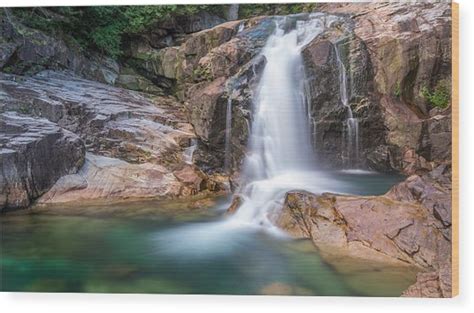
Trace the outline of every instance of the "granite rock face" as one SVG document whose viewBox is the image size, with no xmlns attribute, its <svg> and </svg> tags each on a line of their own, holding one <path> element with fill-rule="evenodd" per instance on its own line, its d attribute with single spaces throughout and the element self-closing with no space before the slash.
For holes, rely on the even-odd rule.
<svg viewBox="0 0 474 313">
<path fill-rule="evenodd" d="M 335 23 L 310 43 L 303 51 L 309 83 L 311 114 L 315 128 L 314 136 L 315 148 L 325 166 L 338 168 L 347 166 L 347 157 L 344 152 L 344 122 L 347 116 L 341 103 L 335 50 L 338 49 L 347 72 L 349 105 L 359 122 L 359 159 L 356 163 L 360 167 L 366 167 L 381 171 L 398 171 L 409 175 L 430 171 L 438 165 L 447 163 L 451 156 L 450 136 L 450 109 L 442 110 L 433 107 L 422 93 L 426 89 L 433 90 L 439 82 L 451 80 L 451 31 L 450 27 L 451 9 L 448 3 L 411 4 L 399 3 L 377 3 L 361 5 L 350 3 L 346 4 L 322 4 L 317 10 L 339 16 L 343 22 Z M 444 144 L 438 145 L 442 140 Z"/>
<path fill-rule="evenodd" d="M 27 207 L 37 198 L 46 192 L 64 175 L 73 174 L 79 170 L 84 162 L 85 150 L 83 141 L 76 135 L 59 127 L 55 124 L 43 118 L 33 118 L 10 112 L 0 114 L 0 162 L 1 166 L 0 177 L 0 211 Z"/>
<path fill-rule="evenodd" d="M 189 120 L 193 125 L 201 144 L 196 152 L 197 164 L 207 172 L 234 172 L 239 170 L 245 153 L 250 129 L 252 110 L 251 97 L 257 86 L 260 76 L 265 64 L 265 59 L 258 55 L 275 26 L 271 18 L 262 17 L 246 20 L 228 22 L 194 34 L 177 49 L 175 74 L 178 84 L 178 96 L 184 103 L 189 115 Z M 225 132 L 227 127 L 231 128 L 231 150 L 228 156 L 230 168 L 224 169 L 225 158 Z M 226 122 L 230 112 L 230 125 Z"/>
<path fill-rule="evenodd" d="M 194 136 L 192 127 L 186 120 L 184 113 L 177 102 L 171 97 L 148 97 L 142 94 L 79 78 L 67 73 L 45 71 L 31 77 L 21 77 L 12 75 L 0 74 L 0 86 L 3 92 L 0 110 L 6 111 L 12 110 L 46 118 L 64 128 L 81 136 L 86 144 L 88 151 L 110 157 L 119 158 L 133 163 L 154 162 L 178 163 L 181 159 L 183 150 Z"/>
<path fill-rule="evenodd" d="M 76 77 L 70 73 L 44 71 L 31 77 L 23 77 L 14 75 L 0 74 L 0 84 L 2 91 L 2 100 L 0 111 L 16 111 L 47 119 L 81 137 L 90 155 L 85 165 L 78 174 L 61 179 L 40 202 L 47 203 L 100 199 L 121 200 L 132 198 L 169 198 L 194 195 L 201 192 L 222 187 L 220 183 L 215 184 L 197 166 L 185 164 L 184 152 L 195 136 L 192 125 L 187 122 L 183 108 L 171 97 L 149 96 Z"/>
</svg>

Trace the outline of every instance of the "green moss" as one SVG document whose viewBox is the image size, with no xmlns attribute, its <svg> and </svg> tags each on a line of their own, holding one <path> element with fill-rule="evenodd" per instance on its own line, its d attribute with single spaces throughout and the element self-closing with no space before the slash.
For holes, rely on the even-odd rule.
<svg viewBox="0 0 474 313">
<path fill-rule="evenodd" d="M 210 66 L 205 67 L 201 66 L 198 66 L 193 72 L 193 76 L 194 80 L 199 81 L 205 80 L 210 81 L 213 79 L 212 72 Z"/>
<path fill-rule="evenodd" d="M 24 114 L 30 114 L 31 112 L 31 107 L 30 107 L 27 105 L 22 105 L 18 108 L 18 112 Z"/>
<path fill-rule="evenodd" d="M 426 86 L 421 88 L 421 94 L 425 99 L 428 103 L 434 107 L 441 108 L 446 108 L 449 104 L 451 100 L 451 86 L 449 80 L 443 79 L 438 82 L 433 90 L 429 90 Z"/>
</svg>

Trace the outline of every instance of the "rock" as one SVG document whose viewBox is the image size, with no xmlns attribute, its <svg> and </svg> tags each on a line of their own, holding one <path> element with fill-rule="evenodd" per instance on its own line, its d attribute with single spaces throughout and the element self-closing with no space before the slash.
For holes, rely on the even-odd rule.
<svg viewBox="0 0 474 313">
<path fill-rule="evenodd" d="M 278 295 L 282 296 L 295 295 L 312 295 L 311 291 L 302 287 L 294 286 L 285 283 L 279 282 L 275 282 L 269 284 L 265 286 L 260 290 L 259 294 L 266 295 Z"/>
<path fill-rule="evenodd" d="M 54 185 L 61 176 L 75 173 L 82 165 L 84 161 L 85 148 L 81 138 L 61 128 L 45 119 L 33 118 L 10 112 L 0 114 L 0 162 L 2 169 L 0 173 L 0 211 L 11 209 L 25 208 Z"/>
<path fill-rule="evenodd" d="M 164 96 L 164 90 L 155 85 L 149 80 L 142 76 L 132 72 L 127 74 L 120 74 L 115 82 L 115 86 L 120 87 L 131 90 L 139 91 L 144 92 L 150 94 Z"/>
<path fill-rule="evenodd" d="M 417 279 L 416 283 L 410 286 L 407 290 L 403 292 L 402 297 L 440 298 L 443 297 L 447 298 L 452 297 L 452 293 L 451 278 L 452 277 L 451 268 L 450 264 L 446 263 L 440 270 L 432 272 L 422 272 L 417 275 Z"/>
<path fill-rule="evenodd" d="M 86 144 L 88 151 L 113 158 L 117 158 L 133 163 L 151 162 L 171 165 L 181 163 L 183 150 L 191 139 L 195 137 L 192 126 L 188 123 L 180 105 L 171 97 L 158 97 L 150 98 L 138 93 L 79 78 L 67 73 L 62 73 L 47 71 L 31 77 L 20 77 L 12 75 L 0 74 L 0 85 L 4 93 L 0 111 L 13 110 L 44 117 L 81 136 Z"/>
<path fill-rule="evenodd" d="M 421 289 L 428 294 L 434 294 L 432 289 L 443 284 L 443 296 L 450 294 L 451 276 L 449 271 L 451 264 L 451 229 L 449 216 L 451 216 L 451 197 L 450 182 L 441 185 L 438 180 L 433 179 L 433 175 L 444 175 L 447 179 L 451 173 L 445 167 L 443 174 L 432 173 L 421 176 L 413 176 L 391 189 L 386 195 L 369 197 L 325 194 L 319 196 L 305 192 L 294 191 L 287 194 L 283 209 L 280 213 L 273 216 L 276 224 L 297 238 L 310 238 L 324 253 L 346 255 L 358 258 L 376 260 L 384 262 L 403 262 L 414 265 L 429 271 L 440 271 L 439 278 L 434 275 L 420 275 L 417 284 L 407 291 L 407 295 L 415 295 Z"/>
<path fill-rule="evenodd" d="M 443 114 L 438 114 L 423 121 L 420 142 L 418 150 L 418 154 L 428 160 L 432 160 L 438 163 L 445 163 L 451 161 L 452 141 L 452 131 L 451 126 L 452 122 L 449 108 L 448 111 Z"/>
<path fill-rule="evenodd" d="M 9 9 L 5 8 L 0 10 L 0 49 L 0 71 L 5 72 L 22 75 L 27 74 L 35 74 L 46 69 L 57 70 L 62 70 L 67 69 L 73 72 L 77 75 L 109 84 L 113 84 L 118 75 L 119 67 L 118 63 L 113 59 L 95 54 L 86 55 L 82 52 L 80 47 L 72 44 L 72 39 L 68 45 L 63 38 L 50 36 L 41 31 L 24 26 L 11 14 Z"/>
<path fill-rule="evenodd" d="M 206 185 L 205 179 L 206 179 L 205 175 L 200 172 L 196 167 L 192 166 L 184 166 L 182 169 L 178 170 L 173 173 L 176 178 L 187 188 L 189 189 L 189 195 L 195 194 L 204 189 Z"/>
<path fill-rule="evenodd" d="M 324 4 L 318 7 L 318 11 L 339 15 L 342 21 L 330 27 L 305 47 L 303 53 L 309 85 L 310 110 L 314 128 L 313 140 L 322 165 L 331 168 L 339 168 L 345 165 L 347 158 L 344 151 L 343 124 L 347 116 L 340 102 L 338 72 L 335 64 L 334 45 L 338 47 L 347 72 L 349 91 L 349 103 L 355 116 L 359 122 L 359 158 L 357 166 L 370 168 L 382 171 L 396 171 L 411 175 L 429 171 L 438 165 L 448 162 L 450 158 L 450 146 L 440 143 L 450 141 L 450 109 L 438 116 L 422 94 L 423 88 L 434 88 L 439 81 L 451 79 L 451 54 L 450 7 L 448 3 L 425 4 L 377 3 L 360 5 L 356 3 L 345 4 Z"/>
<path fill-rule="evenodd" d="M 229 215 L 233 215 L 238 209 L 241 205 L 243 201 L 242 197 L 237 195 L 233 197 L 230 207 L 227 209 L 226 213 Z"/>
<path fill-rule="evenodd" d="M 314 40 L 304 48 L 302 52 L 308 84 L 310 104 L 310 112 L 313 124 L 313 144 L 320 160 L 322 160 L 328 166 L 341 167 L 343 162 L 343 152 L 342 148 L 344 144 L 342 135 L 344 131 L 343 122 L 346 118 L 347 113 L 340 100 L 340 96 L 339 75 L 335 49 L 334 45 L 327 39 Z"/>
<path fill-rule="evenodd" d="M 189 118 L 202 142 L 196 153 L 196 164 L 209 173 L 224 172 L 224 155 L 227 106 L 231 105 L 231 149 L 230 156 L 231 170 L 235 171 L 239 169 L 245 153 L 250 127 L 252 93 L 255 88 L 265 64 L 265 58 L 256 56 L 275 27 L 269 18 L 259 18 L 225 23 L 211 29 L 194 34 L 180 47 L 177 56 L 179 60 L 176 75 L 181 94 L 189 113 Z M 245 30 L 238 31 L 243 24 Z"/>
<path fill-rule="evenodd" d="M 76 175 L 63 177 L 45 194 L 37 202 L 41 204 L 64 203 L 82 201 L 104 201 L 111 202 L 131 199 L 143 199 L 174 198 L 191 195 L 201 191 L 201 183 L 202 179 L 199 175 L 199 171 L 189 170 L 172 173 L 166 168 L 160 165 L 151 163 L 133 164 L 118 159 L 95 155 L 88 153 L 85 164 Z"/>
<path fill-rule="evenodd" d="M 142 94 L 79 78 L 68 73 L 48 72 L 40 73 L 32 77 L 21 77 L 13 75 L 0 74 L 0 85 L 3 91 L 0 111 L 15 110 L 37 116 L 45 117 L 82 137 L 90 154 L 85 165 L 78 174 L 63 177 L 39 202 L 46 203 L 60 203 L 81 200 L 104 200 L 115 201 L 133 198 L 170 198 L 190 196 L 212 189 L 219 189 L 218 182 L 211 183 L 205 174 L 194 166 L 186 165 L 182 155 L 191 140 L 196 137 L 192 125 L 187 122 L 182 106 L 170 97 L 152 97 Z"/>
</svg>

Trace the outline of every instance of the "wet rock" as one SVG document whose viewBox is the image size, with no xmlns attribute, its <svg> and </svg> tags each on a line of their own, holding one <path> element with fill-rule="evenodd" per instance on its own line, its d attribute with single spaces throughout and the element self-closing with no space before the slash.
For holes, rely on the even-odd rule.
<svg viewBox="0 0 474 313">
<path fill-rule="evenodd" d="M 0 114 L 0 162 L 1 166 L 0 179 L 0 211 L 4 210 L 22 208 L 26 207 L 52 187 L 61 176 L 75 173 L 82 165 L 84 161 L 85 149 L 83 141 L 76 135 L 59 127 L 55 124 L 45 119 L 35 118 L 19 115 L 13 112 Z"/>
<path fill-rule="evenodd" d="M 242 197 L 238 195 L 235 195 L 232 200 L 230 207 L 227 209 L 226 213 L 229 215 L 231 215 L 235 213 L 241 205 L 243 201 Z"/>
</svg>

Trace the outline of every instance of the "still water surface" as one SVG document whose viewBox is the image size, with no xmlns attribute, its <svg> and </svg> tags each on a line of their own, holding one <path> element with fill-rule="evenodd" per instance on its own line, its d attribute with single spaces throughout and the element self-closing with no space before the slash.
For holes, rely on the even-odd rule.
<svg viewBox="0 0 474 313">
<path fill-rule="evenodd" d="M 345 259 L 331 264 L 323 261 L 310 241 L 276 237 L 258 229 L 218 229 L 227 202 L 216 202 L 212 209 L 190 209 L 187 204 L 176 202 L 171 205 L 160 202 L 147 202 L 109 206 L 89 206 L 78 208 L 57 207 L 0 216 L 1 236 L 1 291 L 159 293 L 326 295 L 399 296 L 415 279 L 416 269 L 408 267 L 398 267 L 352 259 Z M 401 177 L 372 174 L 340 173 L 333 175 L 351 184 L 346 192 L 361 194 L 382 194 Z"/>
</svg>

